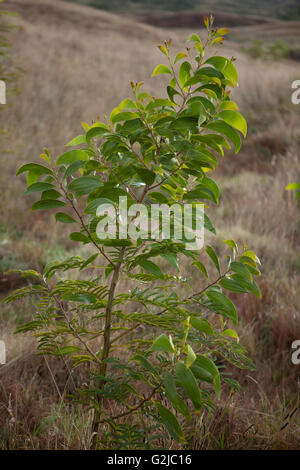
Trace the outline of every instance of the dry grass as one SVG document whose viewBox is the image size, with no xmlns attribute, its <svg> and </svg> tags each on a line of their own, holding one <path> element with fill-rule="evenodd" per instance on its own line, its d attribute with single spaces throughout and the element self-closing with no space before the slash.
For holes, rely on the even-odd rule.
<svg viewBox="0 0 300 470">
<path fill-rule="evenodd" d="M 299 139 L 300 109 L 290 103 L 290 83 L 297 75 L 297 68 L 292 62 L 284 61 L 278 64 L 263 63 L 242 55 L 235 43 L 230 43 L 223 52 L 238 57 L 237 65 L 240 75 L 240 87 L 235 91 L 236 99 L 250 126 L 249 135 L 239 156 L 226 155 L 219 166 L 218 179 L 223 193 L 219 208 L 209 209 L 219 231 L 215 243 L 218 250 L 224 238 L 232 238 L 255 249 L 263 261 L 263 274 L 260 284 L 263 295 L 262 302 L 250 296 L 232 295 L 240 313 L 239 335 L 257 366 L 257 372 L 235 374 L 245 389 L 226 404 L 224 393 L 215 413 L 208 418 L 203 415 L 195 423 L 195 433 L 190 443 L 193 448 L 253 448 L 300 449 L 299 412 L 295 413 L 289 425 L 280 432 L 285 416 L 299 404 L 299 368 L 290 363 L 290 347 L 292 340 L 300 338 L 300 218 L 291 194 L 284 191 L 286 183 L 300 178 Z M 9 97 L 9 105 L 0 113 L 10 134 L 3 143 L 0 163 L 1 219 L 0 247 L 0 271 L 11 267 L 28 266 L 40 268 L 51 258 L 62 256 L 74 248 L 66 234 L 43 214 L 29 213 L 30 201 L 23 198 L 24 180 L 13 176 L 22 163 L 36 159 L 46 145 L 56 156 L 62 152 L 65 143 L 80 132 L 80 122 L 100 119 L 130 93 L 130 81 L 146 80 L 146 86 L 154 94 L 162 82 L 148 78 L 154 66 L 162 60 L 155 45 L 171 35 L 176 45 L 186 35 L 184 31 L 167 32 L 84 7 L 52 0 L 7 0 L 7 8 L 19 12 L 19 31 L 13 34 L 13 51 L 16 62 L 24 69 L 19 82 L 20 94 Z M 1 308 L 0 336 L 8 346 L 8 365 L 0 369 L 0 448 L 89 448 L 89 415 L 82 407 L 70 405 L 65 397 L 83 377 L 72 377 L 66 363 L 33 356 L 34 344 L 30 337 L 12 335 L 15 325 L 32 313 L 32 305 L 23 303 L 13 309 Z M 171 443 L 167 440 L 159 444 L 168 447 Z"/>
</svg>

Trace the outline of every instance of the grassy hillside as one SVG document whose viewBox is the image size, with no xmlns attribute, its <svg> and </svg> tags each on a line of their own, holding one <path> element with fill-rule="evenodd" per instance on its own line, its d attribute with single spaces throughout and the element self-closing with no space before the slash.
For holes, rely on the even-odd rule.
<svg viewBox="0 0 300 470">
<path fill-rule="evenodd" d="M 300 180 L 300 108 L 291 104 L 291 81 L 299 76 L 299 66 L 287 59 L 275 62 L 255 60 L 243 54 L 237 43 L 229 41 L 222 49 L 222 54 L 236 57 L 240 85 L 234 92 L 241 111 L 249 122 L 249 135 L 238 157 L 227 152 L 220 165 L 218 180 L 223 193 L 220 205 L 209 209 L 209 215 L 219 228 L 218 235 L 210 241 L 218 251 L 225 236 L 255 248 L 263 263 L 263 274 L 260 282 L 263 298 L 259 301 L 248 295 L 240 296 L 232 295 L 241 319 L 238 329 L 240 340 L 247 348 L 257 367 L 255 372 L 234 374 L 243 386 L 243 391 L 226 404 L 225 395 L 217 402 L 217 409 L 208 418 L 201 414 L 199 421 L 206 419 L 206 428 L 200 426 L 193 448 L 228 448 L 300 449 L 299 411 L 282 431 L 284 417 L 299 404 L 299 368 L 291 364 L 290 347 L 293 340 L 300 338 L 300 221 L 293 197 L 283 189 L 288 182 Z M 63 230 L 41 213 L 29 212 L 33 197 L 24 198 L 25 180 L 15 176 L 16 168 L 29 161 L 38 160 L 44 146 L 57 156 L 63 152 L 65 143 L 80 132 L 80 121 L 92 122 L 100 119 L 130 93 L 130 80 L 144 80 L 146 88 L 154 94 L 163 81 L 149 78 L 154 66 L 162 60 L 156 45 L 171 36 L 175 45 L 183 41 L 189 29 L 165 30 L 138 23 L 114 14 L 59 0 L 6 0 L 6 8 L 18 13 L 19 31 L 10 32 L 14 62 L 23 70 L 19 82 L 20 94 L 9 96 L 8 104 L 0 115 L 0 127 L 6 129 L 6 138 L 1 140 L 0 169 L 0 294 L 2 298 L 12 288 L 24 283 L 22 279 L 3 275 L 7 269 L 20 267 L 43 268 L 46 262 L 74 252 L 74 244 L 68 239 L 68 230 Z M 15 336 L 13 332 L 22 319 L 31 317 L 34 306 L 26 301 L 12 307 L 0 305 L 0 336 L 8 346 L 8 363 L 0 368 L 0 448 L 51 449 L 89 448 L 90 438 L 90 414 L 83 406 L 70 406 L 68 394 L 74 390 L 76 379 L 69 372 L 67 363 L 34 356 L 35 344 L 30 335 Z M 158 445 L 169 448 L 170 440 L 166 435 Z M 199 279 L 191 277 L 191 282 L 199 285 Z M 191 276 L 190 267 L 186 266 L 187 275 Z"/>
<path fill-rule="evenodd" d="M 242 2 L 239 0 L 109 0 L 70 0 L 75 2 L 93 6 L 100 9 L 114 11 L 128 11 L 135 12 L 143 10 L 182 11 L 203 11 L 208 10 L 213 12 L 220 11 L 244 15 L 254 15 L 269 16 L 282 19 L 295 19 L 300 18 L 300 6 L 298 0 L 246 0 Z"/>
</svg>

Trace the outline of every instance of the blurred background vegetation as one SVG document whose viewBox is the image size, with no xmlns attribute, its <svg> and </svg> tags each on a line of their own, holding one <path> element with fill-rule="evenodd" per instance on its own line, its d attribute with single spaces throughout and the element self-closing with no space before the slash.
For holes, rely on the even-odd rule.
<svg viewBox="0 0 300 470">
<path fill-rule="evenodd" d="M 182 11 L 201 11 L 206 10 L 215 11 L 220 10 L 224 12 L 246 15 L 259 15 L 287 20 L 295 20 L 300 18 L 300 6 L 298 0 L 249 0 L 245 1 L 235 0 L 109 0 L 70 0 L 80 3 L 92 6 L 104 10 L 114 11 L 118 12 L 123 11 L 130 11 L 134 12 L 142 10 Z"/>
</svg>

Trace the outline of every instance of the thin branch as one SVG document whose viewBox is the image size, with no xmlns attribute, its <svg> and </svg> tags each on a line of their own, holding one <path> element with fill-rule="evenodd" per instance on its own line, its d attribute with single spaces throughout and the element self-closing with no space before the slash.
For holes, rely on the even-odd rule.
<svg viewBox="0 0 300 470">
<path fill-rule="evenodd" d="M 102 424 L 107 422 L 111 420 L 116 420 L 123 417 L 127 416 L 136 411 L 140 408 L 148 401 L 154 396 L 157 391 L 162 385 L 162 383 L 161 382 L 158 386 L 154 387 L 150 394 L 141 401 L 140 403 L 129 410 L 120 414 L 116 415 L 106 419 L 100 421 L 99 424 Z"/>
<path fill-rule="evenodd" d="M 93 238 L 81 215 L 74 204 L 73 200 L 69 197 L 64 187 L 61 182 L 58 181 L 59 184 L 61 188 L 64 193 L 65 198 L 69 203 L 79 219 L 80 222 L 87 234 L 93 244 L 112 266 L 114 266 L 114 264 L 111 259 L 107 256 L 105 252 L 97 243 Z"/>
</svg>

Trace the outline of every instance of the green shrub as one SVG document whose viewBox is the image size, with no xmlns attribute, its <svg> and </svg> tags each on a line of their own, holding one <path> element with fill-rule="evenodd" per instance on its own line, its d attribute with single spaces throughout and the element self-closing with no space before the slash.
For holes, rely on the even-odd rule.
<svg viewBox="0 0 300 470">
<path fill-rule="evenodd" d="M 264 41 L 258 39 L 253 41 L 251 47 L 243 47 L 242 50 L 249 55 L 254 58 L 260 58 L 266 60 L 279 60 L 290 55 L 290 49 L 286 42 L 280 39 L 279 39 L 272 43 L 266 45 Z"/>
<path fill-rule="evenodd" d="M 214 408 L 215 396 L 219 397 L 223 382 L 237 389 L 237 383 L 225 369 L 226 362 L 241 368 L 253 368 L 233 328 L 238 322 L 238 315 L 234 305 L 224 292 L 252 293 L 260 297 L 260 291 L 253 277 L 260 275 L 257 256 L 250 250 L 240 252 L 233 239 L 224 242 L 229 252 L 225 264 L 221 262 L 212 246 L 206 245 L 204 250 L 188 249 L 185 238 L 175 238 L 175 217 L 170 238 L 157 239 L 146 230 L 137 238 L 106 238 L 97 236 L 97 228 L 104 217 L 96 210 L 104 201 L 114 207 L 116 220 L 120 223 L 119 197 L 126 197 L 129 209 L 138 203 L 144 203 L 148 211 L 153 203 L 164 203 L 168 209 L 175 202 L 182 208 L 187 201 L 192 205 L 194 219 L 198 203 L 219 202 L 220 190 L 211 175 L 218 165 L 218 159 L 232 144 L 237 154 L 241 145 L 241 135 L 246 135 L 246 123 L 228 94 L 238 81 L 237 71 L 232 61 L 214 54 L 206 60 L 206 53 L 222 42 L 228 29 L 213 29 L 213 18 L 205 18 L 207 36 L 204 46 L 196 33 L 187 38 L 191 46 L 173 56 L 169 40 L 159 47 L 167 63 L 156 66 L 152 76 L 163 74 L 170 79 L 166 89 L 166 96 L 157 98 L 142 90 L 142 83 L 132 83 L 133 97 L 123 100 L 105 123 L 84 124 L 84 132 L 66 145 L 71 148 L 54 161 L 47 149 L 42 156 L 43 164 L 29 163 L 21 167 L 17 174 L 27 173 L 27 194 L 41 193 L 41 198 L 33 204 L 32 210 L 57 209 L 56 221 L 76 226 L 69 238 L 91 249 L 89 257 L 73 256 L 61 262 L 48 265 L 42 274 L 31 270 L 22 273 L 37 281 L 5 298 L 7 304 L 29 294 L 38 297 L 34 319 L 18 328 L 18 332 L 33 332 L 38 339 L 38 353 L 72 358 L 74 367 L 87 369 L 90 381 L 83 384 L 74 398 L 94 409 L 93 448 L 117 447 L 121 443 L 129 448 L 150 447 L 149 428 L 164 424 L 171 438 L 184 444 L 188 442 L 191 416 L 201 410 Z M 182 271 L 185 259 L 196 275 L 195 282 Z M 205 214 L 203 219 L 205 230 L 216 234 L 212 223 Z"/>
</svg>

